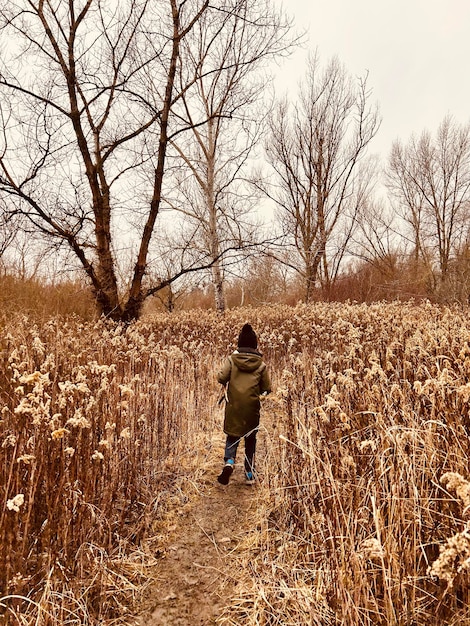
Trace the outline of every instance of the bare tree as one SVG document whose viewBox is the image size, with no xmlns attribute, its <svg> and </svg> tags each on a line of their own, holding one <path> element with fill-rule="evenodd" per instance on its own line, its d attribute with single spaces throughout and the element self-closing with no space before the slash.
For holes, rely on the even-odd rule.
<svg viewBox="0 0 470 626">
<path fill-rule="evenodd" d="M 302 276 L 305 286 L 305 301 L 310 300 L 315 285 L 319 282 L 327 292 L 338 272 L 355 225 L 358 208 L 368 195 L 369 179 L 365 171 L 361 172 L 359 166 L 369 144 L 380 126 L 377 107 L 369 105 L 370 94 L 367 85 L 367 77 L 354 82 L 338 59 L 332 59 L 322 72 L 318 57 L 309 58 L 306 78 L 301 87 L 298 101 L 291 105 L 287 99 L 280 102 L 270 121 L 270 131 L 265 150 L 274 172 L 272 184 L 264 186 L 265 191 L 276 204 L 288 246 L 293 252 L 284 259 Z"/>
<path fill-rule="evenodd" d="M 365 263 L 381 267 L 386 274 L 387 269 L 392 269 L 395 257 L 405 257 L 407 253 L 406 246 L 403 241 L 403 235 L 399 219 L 389 203 L 384 199 L 379 199 L 371 197 L 361 204 L 358 211 L 357 218 L 358 227 L 351 239 L 351 252 L 353 256 Z"/>
<path fill-rule="evenodd" d="M 232 257 L 247 248 L 253 249 L 259 228 L 249 213 L 254 203 L 253 189 L 246 184 L 247 170 L 255 148 L 260 142 L 267 105 L 265 94 L 270 77 L 267 71 L 267 61 L 287 54 L 296 42 L 287 37 L 290 27 L 289 21 L 273 7 L 270 0 L 229 0 L 215 18 L 212 14 L 204 15 L 184 44 L 185 52 L 178 76 L 180 87 L 188 83 L 188 76 L 198 76 L 190 89 L 184 90 L 180 105 L 181 117 L 193 132 L 178 137 L 173 145 L 177 158 L 186 165 L 178 171 L 178 189 L 172 204 L 186 215 L 186 219 L 196 225 L 200 235 L 200 244 L 213 262 L 211 270 L 217 311 L 225 310 L 224 287 L 224 261 L 229 250 Z"/>
<path fill-rule="evenodd" d="M 155 284 L 162 285 L 161 289 L 154 293 L 154 298 L 149 301 L 159 301 L 170 312 L 175 311 L 177 300 L 184 300 L 189 292 L 202 281 L 203 272 L 199 271 L 200 260 L 202 255 L 199 246 L 197 229 L 188 224 L 185 219 L 175 220 L 173 215 L 168 214 L 166 220 L 162 219 L 158 231 L 155 235 L 149 262 L 149 280 Z"/>
<path fill-rule="evenodd" d="M 149 281 L 148 266 L 152 240 L 161 211 L 168 145 L 187 128 L 187 122 L 176 113 L 177 102 L 200 77 L 201 69 L 197 64 L 197 73 L 186 72 L 184 82 L 180 80 L 181 55 L 190 49 L 185 43 L 203 17 L 220 15 L 221 5 L 210 6 L 208 0 L 83 0 L 69 0 L 55 4 L 41 0 L 11 0 L 0 12 L 0 45 L 3 52 L 0 63 L 0 195 L 9 197 L 13 210 L 25 216 L 36 229 L 71 249 L 92 284 L 99 312 L 117 320 L 132 320 L 139 316 L 144 300 L 185 273 L 211 267 L 217 259 L 203 253 L 189 268 L 181 267 L 175 275 L 156 284 Z M 122 248 L 133 249 L 134 255 L 130 277 L 121 285 L 119 278 L 119 256 Z M 199 50 L 191 48 L 195 59 Z M 190 40 L 198 45 L 198 36 Z"/>
<path fill-rule="evenodd" d="M 398 202 L 398 212 L 409 228 L 408 232 L 413 244 L 413 253 L 416 265 L 420 262 L 424 264 L 433 280 L 435 290 L 445 287 L 448 277 L 451 259 L 467 241 L 469 233 L 468 226 L 468 219 L 470 215 L 470 124 L 460 125 L 447 116 L 441 123 L 434 140 L 428 131 L 424 131 L 419 138 L 413 136 L 405 146 L 398 140 L 392 147 L 387 174 L 387 179 L 390 192 Z"/>
<path fill-rule="evenodd" d="M 7 209 L 0 204 L 0 268 L 5 268 L 5 254 L 8 249 L 14 242 L 17 230 L 17 226 L 13 217 Z"/>
</svg>

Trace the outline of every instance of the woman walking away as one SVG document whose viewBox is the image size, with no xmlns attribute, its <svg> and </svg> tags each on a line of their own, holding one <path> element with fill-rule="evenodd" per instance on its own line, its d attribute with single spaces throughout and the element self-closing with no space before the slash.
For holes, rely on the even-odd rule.
<svg viewBox="0 0 470 626">
<path fill-rule="evenodd" d="M 225 388 L 225 396 L 226 400 L 224 424 L 224 431 L 227 436 L 224 457 L 224 467 L 218 478 L 219 483 L 227 485 L 234 468 L 238 445 L 244 437 L 245 455 L 244 467 L 247 484 L 253 484 L 255 479 L 254 466 L 254 459 L 256 447 L 256 438 L 260 420 L 260 396 L 264 396 L 271 392 L 271 385 L 266 366 L 258 349 L 257 336 L 250 324 L 245 324 L 241 330 L 238 340 L 238 349 L 227 358 L 222 368 L 218 373 L 217 379 Z"/>
</svg>

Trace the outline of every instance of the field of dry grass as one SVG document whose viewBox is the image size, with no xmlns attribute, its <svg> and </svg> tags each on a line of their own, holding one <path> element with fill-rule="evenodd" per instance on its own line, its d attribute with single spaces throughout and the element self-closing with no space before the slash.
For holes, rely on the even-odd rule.
<svg viewBox="0 0 470 626">
<path fill-rule="evenodd" d="M 164 518 L 173 505 L 180 476 L 196 471 L 205 440 L 217 427 L 215 370 L 233 345 L 241 325 L 248 320 L 255 328 L 276 389 L 264 406 L 264 417 L 275 427 L 265 452 L 258 493 L 260 518 L 233 559 L 241 582 L 235 597 L 228 598 L 217 623 L 228 625 L 346 624 L 451 625 L 470 625 L 468 576 L 470 566 L 469 473 L 470 323 L 466 309 L 394 303 L 371 305 L 326 304 L 234 310 L 221 317 L 206 311 L 155 315 L 126 328 L 57 317 L 40 323 L 21 315 L 0 321 L 0 609 L 7 624 L 123 624 L 139 600 L 157 556 L 156 544 L 164 541 Z"/>
</svg>

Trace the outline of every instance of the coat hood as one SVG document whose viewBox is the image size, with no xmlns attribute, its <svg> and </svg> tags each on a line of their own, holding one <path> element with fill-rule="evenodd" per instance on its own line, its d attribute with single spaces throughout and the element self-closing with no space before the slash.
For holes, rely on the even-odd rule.
<svg viewBox="0 0 470 626">
<path fill-rule="evenodd" d="M 262 362 L 262 358 L 261 354 L 253 350 L 249 352 L 247 351 L 240 352 L 236 351 L 231 356 L 232 361 L 240 371 L 245 372 L 253 372 L 261 366 Z"/>
</svg>

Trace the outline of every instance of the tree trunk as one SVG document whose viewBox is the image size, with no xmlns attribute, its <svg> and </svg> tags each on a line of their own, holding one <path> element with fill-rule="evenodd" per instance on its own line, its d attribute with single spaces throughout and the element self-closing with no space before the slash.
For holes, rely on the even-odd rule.
<svg viewBox="0 0 470 626">
<path fill-rule="evenodd" d="M 212 280 L 214 288 L 214 293 L 216 310 L 220 313 L 224 313 L 226 308 L 225 301 L 223 281 L 222 273 L 219 261 L 216 261 L 212 268 Z"/>
<path fill-rule="evenodd" d="M 215 194 L 216 180 L 216 153 L 214 127 L 214 119 L 210 118 L 208 122 L 208 140 L 209 148 L 207 154 L 207 183 L 205 191 L 207 208 L 209 219 L 208 225 L 209 247 L 212 262 L 214 262 L 212 268 L 212 280 L 214 288 L 215 306 L 218 313 L 225 313 L 225 303 L 223 283 L 223 275 L 220 258 L 220 246 L 216 200 Z"/>
<path fill-rule="evenodd" d="M 312 296 L 315 285 L 316 272 L 311 262 L 307 262 L 305 270 L 305 302 L 308 303 L 311 301 Z"/>
<path fill-rule="evenodd" d="M 163 106 L 161 117 L 157 166 L 155 171 L 153 195 L 151 201 L 149 215 L 144 228 L 129 295 L 122 314 L 123 321 L 131 321 L 137 319 L 140 315 L 145 296 L 142 289 L 142 282 L 145 272 L 149 247 L 157 218 L 159 213 L 167 147 L 168 143 L 168 122 L 172 104 L 172 97 L 175 79 L 181 37 L 180 28 L 180 15 L 175 0 L 171 0 L 173 23 L 172 52 L 169 66 Z"/>
</svg>

